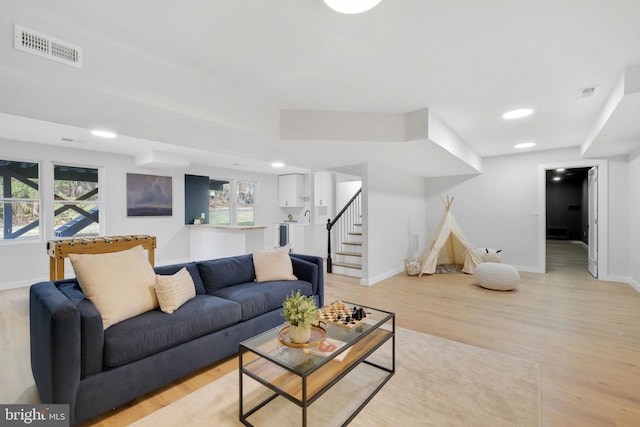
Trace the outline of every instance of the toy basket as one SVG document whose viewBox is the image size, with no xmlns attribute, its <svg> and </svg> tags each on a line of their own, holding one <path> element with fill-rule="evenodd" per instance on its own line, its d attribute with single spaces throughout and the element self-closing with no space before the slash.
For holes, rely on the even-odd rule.
<svg viewBox="0 0 640 427">
<path fill-rule="evenodd" d="M 423 261 L 421 259 L 417 258 L 414 259 L 408 258 L 406 259 L 405 260 L 405 265 L 407 272 L 408 275 L 412 276 L 419 275 L 422 270 Z"/>
</svg>

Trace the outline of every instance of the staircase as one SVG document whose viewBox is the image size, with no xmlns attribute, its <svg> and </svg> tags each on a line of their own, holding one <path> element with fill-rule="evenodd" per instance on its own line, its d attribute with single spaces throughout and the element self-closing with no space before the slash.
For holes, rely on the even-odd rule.
<svg viewBox="0 0 640 427">
<path fill-rule="evenodd" d="M 361 190 L 358 190 L 352 198 L 338 214 L 333 220 L 328 220 L 327 226 L 328 234 L 328 243 L 327 272 L 357 277 L 362 277 L 362 247 L 361 200 Z M 331 245 L 332 240 L 336 242 L 336 249 L 333 253 Z"/>
<path fill-rule="evenodd" d="M 339 245 L 340 249 L 335 252 L 335 260 L 333 263 L 333 272 L 339 274 L 358 277 L 361 277 L 362 263 L 362 223 L 354 223 L 353 226 L 354 231 L 350 231 L 346 233 L 346 238 Z"/>
</svg>

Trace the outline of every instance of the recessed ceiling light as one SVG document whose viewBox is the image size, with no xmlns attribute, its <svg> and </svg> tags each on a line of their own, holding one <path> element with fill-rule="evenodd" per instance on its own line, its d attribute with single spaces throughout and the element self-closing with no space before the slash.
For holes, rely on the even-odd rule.
<svg viewBox="0 0 640 427">
<path fill-rule="evenodd" d="M 534 147 L 537 144 L 534 142 L 524 142 L 515 145 L 514 148 L 518 149 L 522 149 Z"/>
<path fill-rule="evenodd" d="M 533 109 L 529 108 L 525 108 L 521 109 L 518 109 L 510 111 L 507 112 L 502 115 L 503 119 L 513 119 L 522 118 L 530 115 L 533 113 Z"/>
<path fill-rule="evenodd" d="M 118 135 L 115 133 L 110 131 L 102 130 L 92 130 L 91 133 L 92 135 L 104 138 L 114 138 Z"/>
<path fill-rule="evenodd" d="M 373 8 L 380 3 L 381 0 L 324 0 L 327 6 L 334 10 L 340 13 L 347 14 L 356 14 L 360 13 L 365 12 Z"/>
<path fill-rule="evenodd" d="M 271 165 L 272 167 L 277 168 L 281 168 L 285 166 L 284 163 L 280 162 L 273 162 Z"/>
</svg>

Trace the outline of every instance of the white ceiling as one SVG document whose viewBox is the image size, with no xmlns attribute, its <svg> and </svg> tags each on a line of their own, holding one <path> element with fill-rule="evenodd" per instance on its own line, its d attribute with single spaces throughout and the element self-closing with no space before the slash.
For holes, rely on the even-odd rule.
<svg viewBox="0 0 640 427">
<path fill-rule="evenodd" d="M 150 0 L 95 2 L 67 0 L 3 0 L 0 18 L 0 137 L 132 154 L 154 149 L 209 165 L 271 172 L 270 162 L 278 159 L 293 167 L 331 169 L 372 161 L 424 176 L 467 174 L 475 171 L 468 161 L 451 153 L 441 143 L 426 138 L 404 141 L 329 140 L 311 139 L 287 140 L 280 138 L 280 110 L 290 110 L 403 114 L 428 108 L 480 157 L 514 153 L 516 142 L 535 140 L 535 150 L 582 146 L 585 154 L 601 156 L 626 154 L 640 146 L 640 121 L 632 120 L 640 102 L 623 97 L 602 122 L 603 111 L 625 69 L 640 64 L 640 1 L 636 0 L 484 0 L 383 0 L 375 9 L 360 15 L 341 15 L 328 9 L 322 0 L 187 0 L 180 2 Z M 83 69 L 77 69 L 13 49 L 14 23 L 82 47 Z M 534 115 L 517 121 L 503 121 L 502 112 L 519 107 L 534 107 Z M 86 130 L 98 127 L 112 129 L 121 136 L 115 140 L 96 140 Z M 578 89 L 598 85 L 595 95 L 577 99 Z"/>
</svg>

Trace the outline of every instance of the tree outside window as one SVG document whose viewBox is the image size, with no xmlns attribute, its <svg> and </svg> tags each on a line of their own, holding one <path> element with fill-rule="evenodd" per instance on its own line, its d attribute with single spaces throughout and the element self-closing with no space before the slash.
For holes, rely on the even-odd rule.
<svg viewBox="0 0 640 427">
<path fill-rule="evenodd" d="M 0 240 L 8 240 L 38 238 L 40 234 L 40 202 L 39 179 L 39 167 L 38 163 L 0 160 L 0 226 L 2 230 Z"/>
<path fill-rule="evenodd" d="M 222 180 L 210 180 L 209 183 L 210 194 L 209 201 L 209 223 L 217 225 L 231 225 L 231 207 L 229 198 L 230 188 L 230 182 Z"/>
<path fill-rule="evenodd" d="M 237 225 L 255 225 L 255 208 L 254 204 L 256 183 L 252 181 L 238 181 L 237 202 Z"/>
<path fill-rule="evenodd" d="M 98 169 L 82 167 L 59 165 L 54 165 L 54 235 L 58 238 L 77 236 L 89 237 L 99 235 L 99 210 L 100 206 L 99 195 Z"/>
</svg>

